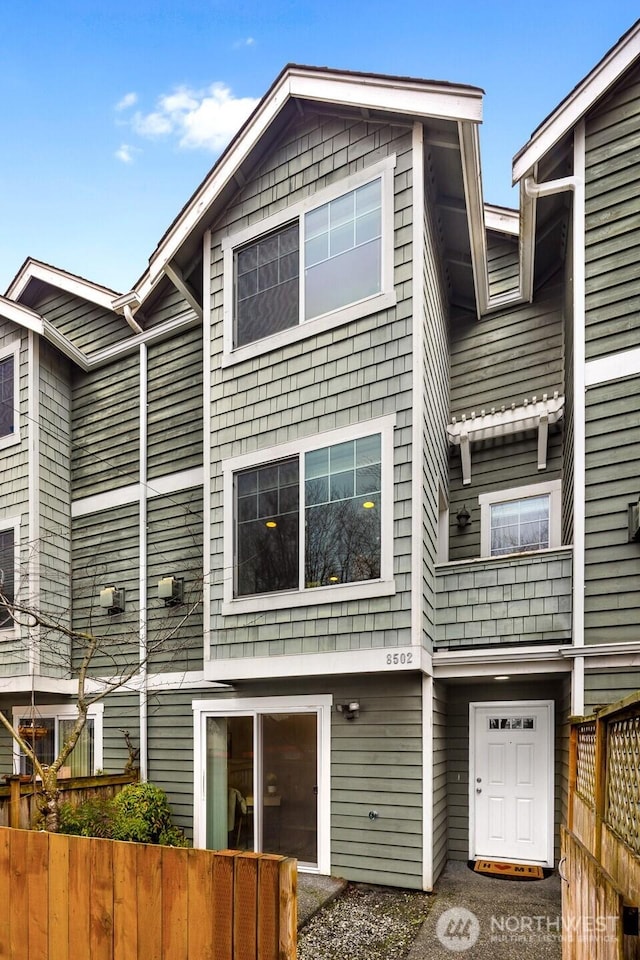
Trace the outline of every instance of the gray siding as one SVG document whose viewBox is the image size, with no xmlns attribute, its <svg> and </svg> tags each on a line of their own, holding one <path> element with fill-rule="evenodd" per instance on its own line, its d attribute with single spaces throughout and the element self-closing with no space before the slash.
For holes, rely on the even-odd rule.
<svg viewBox="0 0 640 960">
<path fill-rule="evenodd" d="M 637 69 L 602 105 L 596 113 L 588 118 L 586 126 L 586 354 L 589 359 L 640 346 L 640 325 L 637 320 L 640 309 L 640 288 L 638 279 L 640 267 L 640 217 L 637 200 L 640 189 L 640 154 L 638 150 L 638 131 L 640 120 L 640 79 Z"/>
<path fill-rule="evenodd" d="M 202 331 L 199 326 L 150 347 L 148 353 L 148 414 L 147 419 L 148 441 L 148 476 L 150 480 L 161 475 L 201 466 L 203 457 L 202 408 Z"/>
<path fill-rule="evenodd" d="M 421 320 L 423 327 L 423 348 L 421 360 L 421 421 L 423 450 L 422 473 L 423 498 L 422 509 L 422 641 L 428 648 L 432 647 L 435 634 L 435 593 L 434 570 L 438 549 L 439 492 L 446 493 L 448 486 L 448 452 L 446 432 L 449 401 L 448 312 L 443 279 L 438 261 L 437 231 L 433 216 L 433 201 L 427 189 L 423 224 L 424 236 L 422 267 L 422 280 L 423 294 Z M 406 520 L 411 531 L 411 516 Z"/>
<path fill-rule="evenodd" d="M 73 627 L 79 631 L 89 631 L 99 639 L 99 646 L 91 664 L 92 672 L 108 677 L 119 676 L 128 665 L 136 662 L 139 657 L 139 583 L 138 504 L 130 504 L 78 518 L 73 521 L 72 571 L 74 588 L 73 605 Z M 114 585 L 125 590 L 125 613 L 110 616 L 99 604 L 100 589 Z M 73 654 L 76 667 L 87 648 L 77 640 Z"/>
<path fill-rule="evenodd" d="M 565 550 L 499 558 L 478 562 L 441 565 L 437 571 L 437 617 L 436 646 L 440 649 L 450 649 L 520 643 L 567 643 L 571 641 L 572 605 L 572 552 Z"/>
<path fill-rule="evenodd" d="M 533 304 L 493 314 L 478 321 L 474 316 L 460 317 L 454 322 L 451 341 L 451 415 L 460 418 L 462 414 L 521 403 L 544 394 L 563 393 L 563 315 L 562 290 L 556 285 L 541 292 Z M 480 513 L 477 499 L 480 494 L 558 478 L 561 474 L 563 453 L 562 426 L 556 426 L 549 429 L 547 468 L 542 472 L 537 470 L 537 431 L 530 431 L 500 440 L 479 442 L 471 444 L 471 485 L 463 486 L 459 448 L 452 448 L 450 460 L 450 560 L 471 559 L 480 555 Z M 472 516 L 472 524 L 460 531 L 454 518 L 464 504 Z"/>
<path fill-rule="evenodd" d="M 289 127 L 287 135 L 233 202 L 212 239 L 212 450 L 212 656 L 226 657 L 357 649 L 410 643 L 411 493 L 410 475 L 412 386 L 411 219 L 411 135 L 406 129 L 335 118 L 303 117 Z M 281 611 L 268 610 L 268 597 L 259 620 L 253 615 L 221 618 L 218 614 L 222 579 L 222 520 L 232 521 L 232 504 L 222 504 L 221 460 L 388 414 L 396 415 L 394 476 L 395 488 L 394 554 L 396 596 L 345 603 L 326 603 Z M 395 280 L 398 303 L 394 309 L 374 314 L 228 368 L 221 368 L 222 326 L 222 258 L 220 245 L 223 234 L 256 222 L 319 189 L 396 152 L 395 177 Z"/>
<path fill-rule="evenodd" d="M 139 696 L 134 694 L 113 694 L 104 699 L 103 730 L 103 769 L 105 773 L 115 774 L 123 772 L 128 759 L 128 753 L 122 730 L 128 730 L 134 747 L 140 747 L 139 732 Z"/>
<path fill-rule="evenodd" d="M 137 482 L 139 474 L 139 357 L 135 352 L 113 364 L 89 373 L 75 372 L 73 381 L 72 412 L 73 447 L 72 456 L 72 478 L 74 499 L 97 494 Z"/>
<path fill-rule="evenodd" d="M 614 703 L 640 690 L 640 670 L 624 667 L 617 669 L 608 668 L 595 671 L 586 670 L 585 675 L 585 688 L 584 692 L 585 700 L 584 712 L 586 716 L 592 714 L 596 707 Z"/>
<path fill-rule="evenodd" d="M 65 291 L 41 284 L 37 295 L 29 298 L 32 308 L 43 316 L 79 349 L 90 356 L 99 351 L 131 337 L 132 331 L 123 317 Z"/>
<path fill-rule="evenodd" d="M 628 543 L 628 504 L 638 501 L 640 464 L 640 419 L 636 412 L 640 406 L 640 376 L 591 388 L 587 391 L 586 412 L 586 451 L 585 634 L 586 643 L 637 639 L 640 622 L 640 607 L 638 603 L 638 585 L 640 574 L 640 549 L 638 543 Z"/>
<path fill-rule="evenodd" d="M 42 340 L 40 346 L 40 381 L 39 414 L 40 433 L 39 456 L 40 484 L 38 559 L 40 582 L 40 607 L 68 624 L 70 620 L 70 605 L 69 601 L 71 568 L 70 547 L 70 466 L 71 452 L 70 419 L 71 398 L 69 362 Z M 41 672 L 45 674 L 67 672 L 69 663 L 52 665 L 43 649 Z"/>
<path fill-rule="evenodd" d="M 148 500 L 147 521 L 148 581 L 148 636 L 151 651 L 149 665 L 152 672 L 166 671 L 201 670 L 203 657 L 202 610 L 202 490 L 198 488 Z M 184 604 L 174 607 L 166 607 L 157 597 L 158 581 L 165 576 L 173 576 L 184 580 L 183 590 Z"/>
<path fill-rule="evenodd" d="M 151 304 L 145 302 L 144 313 L 144 330 L 153 328 L 173 318 L 192 311 L 191 307 L 184 299 L 181 293 L 168 280 L 159 284 L 160 289 Z"/>
<path fill-rule="evenodd" d="M 335 701 L 358 699 L 361 704 L 360 718 L 350 722 L 332 710 L 331 777 L 331 873 L 353 880 L 417 888 L 422 885 L 422 709 L 421 682 L 418 675 L 395 676 L 392 689 L 386 676 L 301 679 L 293 682 L 273 681 L 240 685 L 235 696 L 249 697 L 309 694 L 333 694 Z M 153 696 L 149 707 L 149 778 L 167 791 L 178 823 L 190 834 L 192 830 L 193 804 L 193 729 L 192 700 L 216 698 L 230 699 L 231 694 L 209 689 L 201 691 L 177 691 Z M 369 820 L 368 811 L 376 808 L 378 820 Z"/>
<path fill-rule="evenodd" d="M 519 283 L 519 247 L 518 238 L 494 232 L 488 230 L 487 238 L 488 273 L 489 277 L 489 291 L 491 298 L 518 289 Z"/>
<path fill-rule="evenodd" d="M 448 847 L 448 793 L 447 789 L 448 751 L 447 686 L 443 683 L 434 680 L 433 685 L 433 851 L 433 880 L 435 881 L 446 864 Z"/>
</svg>

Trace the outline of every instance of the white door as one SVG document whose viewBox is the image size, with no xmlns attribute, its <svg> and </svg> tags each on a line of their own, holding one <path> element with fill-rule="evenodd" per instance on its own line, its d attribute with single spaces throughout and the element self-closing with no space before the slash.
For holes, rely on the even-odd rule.
<svg viewBox="0 0 640 960">
<path fill-rule="evenodd" d="M 553 702 L 535 702 L 470 703 L 470 801 L 471 857 L 553 865 Z"/>
</svg>

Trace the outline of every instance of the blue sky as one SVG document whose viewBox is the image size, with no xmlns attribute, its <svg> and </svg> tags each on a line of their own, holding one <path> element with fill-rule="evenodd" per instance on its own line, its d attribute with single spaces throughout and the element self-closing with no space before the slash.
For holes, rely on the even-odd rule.
<svg viewBox="0 0 640 960">
<path fill-rule="evenodd" d="M 0 290 L 4 290 L 26 256 L 32 256 L 121 291 L 127 291 L 142 272 L 157 241 L 204 176 L 252 106 L 288 61 L 473 84 L 486 90 L 481 137 L 485 200 L 507 206 L 518 203 L 510 187 L 511 158 L 539 123 L 633 23 L 638 15 L 637 2 L 592 0 L 526 3 L 515 0 L 405 0 L 404 4 L 378 0 L 261 0 L 27 0 L 4 3 L 0 36 Z"/>
</svg>

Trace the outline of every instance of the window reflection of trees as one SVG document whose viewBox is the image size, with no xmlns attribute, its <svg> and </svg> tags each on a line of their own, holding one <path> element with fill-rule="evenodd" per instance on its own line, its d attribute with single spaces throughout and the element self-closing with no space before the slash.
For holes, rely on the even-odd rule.
<svg viewBox="0 0 640 960">
<path fill-rule="evenodd" d="M 298 517 L 297 513 L 272 518 L 275 527 L 267 527 L 264 519 L 242 524 L 238 547 L 238 595 L 248 595 L 297 588 L 299 580 L 298 545 Z"/>
<path fill-rule="evenodd" d="M 370 488 L 368 492 L 355 497 L 322 503 L 312 502 L 320 499 L 321 481 L 307 482 L 307 498 L 312 504 L 306 507 L 305 528 L 305 584 L 310 587 L 374 579 L 380 577 L 380 530 L 379 491 Z M 374 467 L 369 471 L 372 479 L 379 481 L 379 468 Z M 364 503 L 373 504 L 365 508 Z"/>
</svg>

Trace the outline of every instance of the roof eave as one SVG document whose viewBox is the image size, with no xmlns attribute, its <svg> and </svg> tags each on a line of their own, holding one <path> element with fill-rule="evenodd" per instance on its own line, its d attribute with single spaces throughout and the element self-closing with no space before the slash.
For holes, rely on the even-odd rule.
<svg viewBox="0 0 640 960">
<path fill-rule="evenodd" d="M 514 184 L 521 180 L 559 140 L 573 128 L 576 124 L 613 85 L 640 55 L 640 19 L 630 29 L 536 130 L 528 142 L 514 157 L 512 169 L 512 179 Z"/>
<path fill-rule="evenodd" d="M 413 116 L 417 118 L 438 117 L 477 124 L 482 121 L 482 91 L 477 88 L 406 79 L 350 74 L 291 66 L 282 73 L 177 219 L 164 236 L 149 260 L 149 267 L 135 286 L 143 302 L 162 275 L 166 266 L 196 229 L 204 225 L 208 213 L 218 196 L 235 174 L 288 101 L 292 98 Z"/>
</svg>

